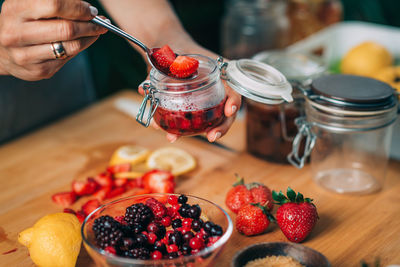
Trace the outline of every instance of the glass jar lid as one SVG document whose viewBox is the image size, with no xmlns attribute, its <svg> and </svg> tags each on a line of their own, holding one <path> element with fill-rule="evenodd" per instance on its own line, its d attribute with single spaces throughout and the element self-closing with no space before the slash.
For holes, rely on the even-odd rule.
<svg viewBox="0 0 400 267">
<path fill-rule="evenodd" d="M 223 70 L 223 78 L 227 80 L 228 84 L 239 94 L 257 102 L 268 104 L 278 104 L 285 101 L 289 102 L 293 101 L 292 94 L 292 87 L 283 74 L 273 67 L 269 65 L 253 60 L 246 59 L 242 59 L 238 60 L 234 60 L 227 63 L 225 70 Z"/>
<path fill-rule="evenodd" d="M 318 105 L 319 107 L 328 111 L 329 108 L 339 109 L 343 111 L 356 112 L 358 111 L 363 112 L 377 112 L 389 109 L 396 105 L 396 100 L 394 94 L 394 89 L 389 85 L 383 82 L 370 78 L 352 75 L 335 74 L 323 76 L 314 80 L 311 85 L 311 90 L 308 95 L 308 98 L 313 101 L 314 105 Z"/>
<path fill-rule="evenodd" d="M 289 81 L 294 82 L 298 82 L 302 84 L 310 84 L 311 80 L 321 75 L 327 71 L 326 67 L 322 60 L 314 56 L 307 54 L 296 52 L 291 52 L 283 51 L 277 50 L 279 51 L 266 51 L 256 54 L 253 59 L 272 66 L 282 72 Z"/>
</svg>

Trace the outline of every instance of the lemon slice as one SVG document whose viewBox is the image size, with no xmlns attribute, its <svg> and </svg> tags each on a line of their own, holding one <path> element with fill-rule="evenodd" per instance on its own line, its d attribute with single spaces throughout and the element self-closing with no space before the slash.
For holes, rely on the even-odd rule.
<svg viewBox="0 0 400 267">
<path fill-rule="evenodd" d="M 188 172 L 192 170 L 196 167 L 196 162 L 193 156 L 181 149 L 173 147 L 164 147 L 154 151 L 148 156 L 147 161 L 147 166 L 152 169 L 158 169 L 170 171 L 175 176 L 181 175 Z"/>
<path fill-rule="evenodd" d="M 147 149 L 139 146 L 133 145 L 126 145 L 118 148 L 113 154 L 109 163 L 110 166 L 126 163 L 131 163 L 131 165 L 135 165 L 137 164 L 145 161 L 150 153 L 150 150 Z"/>
</svg>

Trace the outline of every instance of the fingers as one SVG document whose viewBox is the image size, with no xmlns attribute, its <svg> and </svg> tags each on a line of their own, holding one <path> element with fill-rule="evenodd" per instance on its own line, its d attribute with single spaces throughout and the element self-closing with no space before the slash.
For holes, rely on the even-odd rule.
<svg viewBox="0 0 400 267">
<path fill-rule="evenodd" d="M 31 64 L 36 64 L 41 63 L 45 61 L 56 59 L 50 43 L 44 44 L 25 47 L 12 49 L 11 56 L 12 59 L 15 64 L 21 66 L 25 66 Z M 68 57 L 73 57 L 83 50 L 87 48 L 97 40 L 98 36 L 93 37 L 86 37 L 71 41 L 67 41 L 61 42 Z"/>
<path fill-rule="evenodd" d="M 234 122 L 235 116 L 230 116 L 232 117 L 228 117 L 223 123 L 207 132 L 207 138 L 209 142 L 214 142 L 226 134 L 233 122 Z"/>
<path fill-rule="evenodd" d="M 73 20 L 87 21 L 91 19 L 98 14 L 98 10 L 87 2 L 78 0 L 13 0 L 13 2 L 21 2 L 14 8 L 26 11 L 24 10 L 29 10 L 29 12 L 24 12 L 23 15 L 26 20 L 36 20 L 46 18 L 61 18 Z"/>
<path fill-rule="evenodd" d="M 225 104 L 224 111 L 225 115 L 228 117 L 230 117 L 236 114 L 241 105 L 241 96 L 233 90 L 224 82 L 228 98 Z"/>
<path fill-rule="evenodd" d="M 46 20 L 32 21 L 24 24 L 24 29 L 14 33 L 13 40 L 8 41 L 15 46 L 19 46 L 50 43 L 58 41 L 65 41 L 74 40 L 83 37 L 91 37 L 98 36 L 107 32 L 106 29 L 93 23 L 83 22 L 79 22 L 68 20 L 55 19 L 53 20 Z"/>
</svg>

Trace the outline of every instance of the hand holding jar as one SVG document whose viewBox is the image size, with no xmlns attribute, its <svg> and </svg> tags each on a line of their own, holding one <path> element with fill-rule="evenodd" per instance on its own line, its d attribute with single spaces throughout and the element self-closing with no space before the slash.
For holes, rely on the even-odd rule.
<svg viewBox="0 0 400 267">
<path fill-rule="evenodd" d="M 139 88 L 146 96 L 144 101 L 150 100 L 150 110 L 148 114 L 153 114 L 154 123 L 152 124 L 157 128 L 161 128 L 167 132 L 167 139 L 171 142 L 176 141 L 179 136 L 188 136 L 206 133 L 208 141 L 213 142 L 225 134 L 233 122 L 237 111 L 241 104 L 241 97 L 236 93 L 220 79 L 220 71 L 216 60 L 200 54 L 190 54 L 189 56 L 197 60 L 199 64 L 196 76 L 188 79 L 177 79 L 165 75 L 154 69 L 150 70 L 149 80 L 145 81 Z M 143 117 L 146 110 L 141 110 Z M 146 104 L 144 102 L 142 106 L 144 108 Z"/>
</svg>

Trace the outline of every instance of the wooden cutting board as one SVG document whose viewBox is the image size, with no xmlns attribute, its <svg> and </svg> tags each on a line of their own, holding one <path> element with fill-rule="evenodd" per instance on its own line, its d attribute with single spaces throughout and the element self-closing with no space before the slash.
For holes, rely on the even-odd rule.
<svg viewBox="0 0 400 267">
<path fill-rule="evenodd" d="M 113 103 L 118 98 L 138 99 L 132 92 L 123 92 L 39 131 L 0 147 L 0 266 L 33 266 L 26 248 L 17 243 L 17 234 L 24 229 L 31 226 L 41 217 L 47 214 L 63 210 L 51 202 L 51 195 L 57 192 L 70 190 L 71 181 L 96 174 L 104 169 L 112 152 L 119 146 L 125 144 L 137 144 L 153 149 L 169 145 L 182 148 L 193 154 L 198 160 L 198 168 L 188 175 L 178 179 L 177 192 L 186 193 L 206 198 L 224 207 L 224 198 L 235 179 L 234 172 L 244 176 L 248 182 L 255 181 L 266 183 L 271 189 L 284 190 L 289 186 L 309 197 L 313 198 L 318 208 L 320 218 L 312 234 L 303 244 L 321 252 L 330 260 L 333 266 L 357 266 L 361 259 L 372 261 L 379 256 L 383 265 L 400 263 L 400 162 L 391 162 L 384 188 L 381 192 L 366 196 L 343 196 L 327 192 L 313 183 L 308 167 L 298 170 L 290 166 L 272 164 L 257 159 L 244 152 L 244 136 L 243 121 L 237 120 L 229 133 L 221 142 L 235 149 L 230 151 L 193 138 L 182 138 L 172 145 L 167 142 L 163 132 L 145 128 L 136 123 L 132 118 L 121 113 L 114 108 Z M 244 237 L 235 231 L 214 266 L 229 266 L 232 257 L 240 249 L 257 242 L 288 241 L 276 226 L 271 226 L 266 234 L 254 237 Z M 94 265 L 83 247 L 76 266 L 90 266 Z M 73 206 L 79 208 L 83 200 L 78 202 Z M 231 217 L 235 218 L 234 214 L 230 213 Z"/>
</svg>

